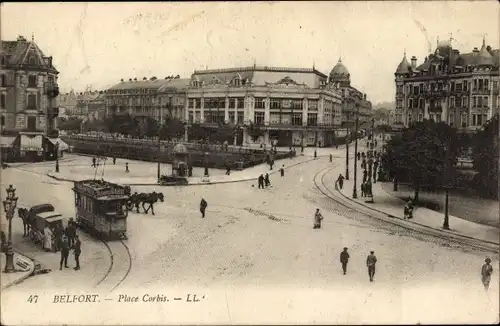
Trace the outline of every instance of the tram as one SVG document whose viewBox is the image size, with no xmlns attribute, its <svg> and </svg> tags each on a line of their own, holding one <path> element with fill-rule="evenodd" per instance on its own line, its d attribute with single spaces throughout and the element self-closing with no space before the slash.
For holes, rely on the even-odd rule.
<svg viewBox="0 0 500 326">
<path fill-rule="evenodd" d="M 76 223 L 81 229 L 98 238 L 104 240 L 118 240 L 127 238 L 127 215 L 128 217 L 127 203 L 129 199 L 125 187 L 102 180 L 82 180 L 74 183 L 73 190 L 75 194 L 76 218 Z"/>
</svg>

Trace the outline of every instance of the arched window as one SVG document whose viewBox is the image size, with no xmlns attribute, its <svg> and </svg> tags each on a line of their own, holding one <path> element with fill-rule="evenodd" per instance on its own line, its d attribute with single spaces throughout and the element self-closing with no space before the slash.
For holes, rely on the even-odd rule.
<svg viewBox="0 0 500 326">
<path fill-rule="evenodd" d="M 29 59 L 29 63 L 30 65 L 34 65 L 35 63 L 35 58 L 32 56 L 30 56 Z"/>
</svg>

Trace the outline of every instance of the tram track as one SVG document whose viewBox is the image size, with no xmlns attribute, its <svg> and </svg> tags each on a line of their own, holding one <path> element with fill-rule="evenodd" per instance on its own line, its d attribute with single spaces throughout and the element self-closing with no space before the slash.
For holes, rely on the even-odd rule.
<svg viewBox="0 0 500 326">
<path fill-rule="evenodd" d="M 132 270 L 132 258 L 130 250 L 123 240 L 109 242 L 104 240 L 100 240 L 105 246 L 109 254 L 110 260 L 108 269 L 101 279 L 96 284 L 93 288 L 108 288 L 108 292 L 112 292 L 124 282 Z"/>
<path fill-rule="evenodd" d="M 498 254 L 498 245 L 473 238 L 453 234 L 448 236 L 442 234 L 438 231 L 424 225 L 413 223 L 409 225 L 399 219 L 389 215 L 348 200 L 343 195 L 339 196 L 335 195 L 325 184 L 325 177 L 329 172 L 340 164 L 340 163 L 333 166 L 327 167 L 317 172 L 313 178 L 313 182 L 316 188 L 326 197 L 339 205 L 333 210 L 341 215 L 351 219 L 353 215 L 358 215 L 353 219 L 366 221 L 366 216 L 372 220 L 376 220 L 377 224 L 390 232 L 398 232 L 398 234 L 412 237 L 423 241 L 436 243 L 436 239 L 439 245 L 461 249 L 470 249 L 483 252 L 490 252 Z"/>
</svg>

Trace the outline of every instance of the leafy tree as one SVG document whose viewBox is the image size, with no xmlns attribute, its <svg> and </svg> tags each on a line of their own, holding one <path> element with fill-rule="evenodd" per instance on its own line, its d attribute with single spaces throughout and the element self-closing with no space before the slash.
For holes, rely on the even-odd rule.
<svg viewBox="0 0 500 326">
<path fill-rule="evenodd" d="M 158 135 L 159 129 L 159 125 L 157 121 L 150 117 L 147 117 L 145 122 L 142 124 L 141 129 L 141 135 L 143 135 L 147 137 L 154 137 Z"/>
<path fill-rule="evenodd" d="M 193 139 L 197 140 L 204 139 L 208 138 L 208 133 L 209 135 L 207 128 L 203 127 L 201 124 L 197 123 L 192 123 L 188 131 L 189 133 L 189 139 Z"/>
<path fill-rule="evenodd" d="M 173 139 L 179 139 L 183 137 L 184 135 L 185 126 L 184 124 L 180 119 L 168 116 L 166 119 L 160 130 L 160 137 L 169 141 Z"/>
<path fill-rule="evenodd" d="M 455 164 L 457 155 L 457 139 L 456 130 L 444 123 L 435 123 L 429 120 L 425 120 L 422 122 L 417 122 L 407 129 L 404 129 L 402 133 L 394 136 L 386 143 L 386 152 L 382 158 L 386 171 L 390 176 L 394 178 L 396 183 L 400 180 L 406 179 L 411 182 L 415 192 L 414 197 L 415 201 L 418 201 L 419 192 L 423 185 L 433 189 L 443 185 L 451 179 L 452 172 L 451 169 Z"/>
<path fill-rule="evenodd" d="M 234 125 L 230 123 L 219 123 L 217 130 L 217 134 L 216 136 L 218 141 L 222 142 L 227 141 L 231 144 L 234 138 L 235 132 L 235 130 L 236 130 Z"/>
<path fill-rule="evenodd" d="M 499 132 L 499 116 L 497 113 L 473 138 L 472 156 L 474 169 L 478 172 L 476 179 L 478 185 L 485 195 L 495 198 L 498 198 L 499 190 L 498 178 L 499 170 L 499 146 L 498 142 Z"/>
<path fill-rule="evenodd" d="M 80 131 L 80 128 L 82 124 L 82 120 L 78 118 L 72 117 L 71 117 L 66 120 L 61 122 L 58 127 L 59 130 L 63 130 Z"/>
</svg>

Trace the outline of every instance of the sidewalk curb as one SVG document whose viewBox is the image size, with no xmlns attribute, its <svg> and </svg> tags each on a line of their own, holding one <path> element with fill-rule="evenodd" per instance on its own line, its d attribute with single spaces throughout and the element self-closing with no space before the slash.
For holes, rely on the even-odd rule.
<svg viewBox="0 0 500 326">
<path fill-rule="evenodd" d="M 201 182 L 189 183 L 185 185 L 161 185 L 157 183 L 124 183 L 124 185 L 133 186 L 149 186 L 172 187 L 195 186 L 207 185 L 222 184 L 245 182 L 259 179 L 256 177 L 246 178 L 242 179 L 226 181 L 206 182 Z M 322 157 L 327 157 L 326 155 L 318 156 L 318 159 L 308 159 L 301 162 L 295 163 L 287 166 L 284 170 L 306 163 L 320 159 Z M 56 176 L 50 173 L 56 173 L 54 172 L 47 172 L 46 175 L 51 178 L 58 181 L 67 182 L 75 182 L 75 180 L 71 180 L 66 178 L 61 178 Z M 270 170 L 269 174 L 271 175 L 279 172 L 279 168 L 278 170 Z"/>
<path fill-rule="evenodd" d="M 15 250 L 15 253 L 22 256 L 26 258 L 32 262 L 32 267 L 29 273 L 27 272 L 26 271 L 27 274 L 12 282 L 8 284 L 7 284 L 1 288 L 2 291 L 7 289 L 13 286 L 17 285 L 21 283 L 27 279 L 34 276 L 37 269 L 37 265 L 40 265 L 35 259 L 19 251 Z"/>
<path fill-rule="evenodd" d="M 476 241 L 482 242 L 482 243 L 496 246 L 500 246 L 500 243 L 495 242 L 487 240 L 476 238 L 469 236 L 456 232 L 452 232 L 432 227 L 416 222 L 402 219 L 402 218 L 388 213 L 381 210 L 365 204 L 354 200 L 345 195 L 339 190 L 337 186 L 337 181 L 335 184 L 335 190 L 340 193 L 342 197 L 352 202 L 370 210 L 374 211 L 389 217 L 390 218 L 396 218 L 402 222 L 403 224 L 407 224 L 406 227 L 413 225 L 417 225 L 420 227 L 432 230 L 444 236 L 448 237 L 452 235 L 459 238 L 463 238 Z M 398 224 L 397 222 L 393 224 Z M 418 231 L 417 229 L 414 230 Z"/>
</svg>

